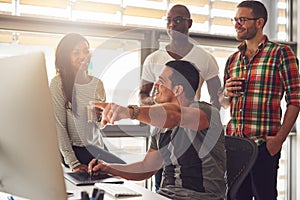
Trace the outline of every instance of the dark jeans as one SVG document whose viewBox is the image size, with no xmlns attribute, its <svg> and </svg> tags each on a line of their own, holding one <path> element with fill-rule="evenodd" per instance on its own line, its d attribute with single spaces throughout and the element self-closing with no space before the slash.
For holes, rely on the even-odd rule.
<svg viewBox="0 0 300 200">
<path fill-rule="evenodd" d="M 106 147 L 103 149 L 100 148 L 95 146 L 88 146 L 84 147 L 72 146 L 76 156 L 80 163 L 85 164 L 87 165 L 92 159 L 97 157 L 97 155 L 99 159 L 104 161 L 108 163 L 114 163 L 125 164 L 127 163 L 115 155 L 109 152 Z M 64 158 L 63 160 L 63 164 L 68 167 L 64 161 Z"/>
<path fill-rule="evenodd" d="M 266 143 L 259 146 L 259 150 L 258 157 L 254 165 L 249 174 L 244 181 L 239 190 L 237 196 L 237 200 L 252 200 L 252 197 L 255 197 L 255 200 L 276 200 L 277 196 L 277 173 L 279 166 L 280 152 L 273 156 L 271 156 L 266 147 Z"/>
</svg>

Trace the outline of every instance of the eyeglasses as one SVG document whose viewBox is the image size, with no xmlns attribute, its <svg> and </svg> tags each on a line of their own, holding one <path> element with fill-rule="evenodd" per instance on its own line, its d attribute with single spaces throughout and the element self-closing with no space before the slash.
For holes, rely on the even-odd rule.
<svg viewBox="0 0 300 200">
<path fill-rule="evenodd" d="M 244 25 L 246 21 L 251 20 L 255 20 L 259 19 L 259 17 L 255 18 L 239 17 L 241 18 L 232 18 L 231 20 L 234 25 L 237 23 L 241 25 Z"/>
<path fill-rule="evenodd" d="M 173 18 L 167 17 L 166 20 L 169 25 L 172 21 L 173 22 L 176 24 L 180 24 L 183 20 L 190 20 L 190 18 L 182 17 L 183 16 L 178 16 Z"/>
</svg>

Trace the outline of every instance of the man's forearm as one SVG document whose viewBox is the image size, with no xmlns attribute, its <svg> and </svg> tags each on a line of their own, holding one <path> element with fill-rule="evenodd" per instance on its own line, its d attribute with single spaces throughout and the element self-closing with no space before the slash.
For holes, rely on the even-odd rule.
<svg viewBox="0 0 300 200">
<path fill-rule="evenodd" d="M 161 128 L 168 128 L 176 126 L 180 124 L 181 115 L 181 111 L 180 107 L 174 104 L 171 104 L 168 103 L 164 104 L 159 104 L 151 106 L 144 106 L 140 107 L 139 114 L 137 117 L 137 120 L 150 125 Z M 131 115 L 132 115 L 132 111 L 129 111 Z"/>
<path fill-rule="evenodd" d="M 181 107 L 179 105 L 170 103 L 165 103 L 163 104 L 159 104 L 151 106 L 146 106 L 140 107 L 138 115 L 136 119 L 144 123 L 160 128 L 172 128 L 176 126 L 179 126 L 184 128 L 188 128 L 194 130 L 202 130 L 209 127 L 209 122 L 205 112 L 197 108 Z M 132 108 L 129 112 L 131 117 L 133 115 L 133 111 Z"/>
<path fill-rule="evenodd" d="M 297 118 L 299 114 L 300 108 L 296 106 L 292 105 L 289 105 L 284 115 L 284 119 L 281 127 L 277 133 L 276 137 L 278 137 L 282 142 L 283 143 L 287 137 L 295 123 Z"/>
<path fill-rule="evenodd" d="M 135 181 L 144 180 L 150 178 L 157 170 L 152 169 L 148 169 L 148 170 L 144 168 L 141 162 L 136 162 L 138 163 L 126 164 L 109 164 L 108 167 L 109 168 L 107 172 L 108 173 L 112 175 L 121 177 L 128 180 L 137 180 Z"/>
<path fill-rule="evenodd" d="M 221 83 L 219 78 L 220 77 L 216 76 L 208 80 L 207 81 L 208 91 L 210 95 L 210 100 L 212 105 L 215 106 L 219 111 L 221 106 L 220 104 L 218 95 L 218 91 L 219 91 L 221 87 Z"/>
</svg>

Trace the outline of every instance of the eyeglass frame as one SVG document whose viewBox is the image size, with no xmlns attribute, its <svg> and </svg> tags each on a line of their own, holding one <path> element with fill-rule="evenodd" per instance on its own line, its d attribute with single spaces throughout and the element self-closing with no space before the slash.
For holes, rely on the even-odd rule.
<svg viewBox="0 0 300 200">
<path fill-rule="evenodd" d="M 177 16 L 173 18 L 167 17 L 165 19 L 169 25 L 172 21 L 173 22 L 176 24 L 179 24 L 183 22 L 183 20 L 191 20 L 191 18 L 184 17 L 182 16 Z"/>
<path fill-rule="evenodd" d="M 231 22 L 235 25 L 237 23 L 241 25 L 244 25 L 246 21 L 253 20 L 257 20 L 262 17 L 251 18 L 245 17 L 240 17 L 238 18 L 231 18 Z"/>
</svg>

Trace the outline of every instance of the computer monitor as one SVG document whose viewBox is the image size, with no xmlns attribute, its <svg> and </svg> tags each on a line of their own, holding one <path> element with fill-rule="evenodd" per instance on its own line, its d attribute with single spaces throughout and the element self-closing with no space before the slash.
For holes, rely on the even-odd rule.
<svg viewBox="0 0 300 200">
<path fill-rule="evenodd" d="M 0 59 L 0 93 L 1 91 L 0 103 L 0 191 L 11 194 L 16 196 L 28 198 L 32 200 L 67 200 L 66 190 L 61 163 L 55 122 L 52 103 L 52 99 L 50 95 L 46 71 L 44 53 L 37 52 L 31 54 L 5 58 Z"/>
</svg>

